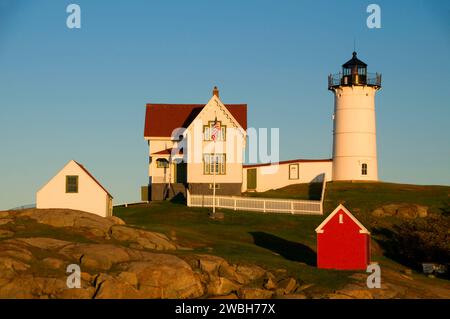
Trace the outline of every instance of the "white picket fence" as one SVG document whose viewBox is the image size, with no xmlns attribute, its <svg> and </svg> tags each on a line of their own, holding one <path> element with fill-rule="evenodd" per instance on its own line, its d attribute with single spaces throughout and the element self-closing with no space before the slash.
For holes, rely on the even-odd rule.
<svg viewBox="0 0 450 319">
<path fill-rule="evenodd" d="M 239 196 L 215 196 L 215 206 L 218 208 L 223 208 L 238 211 L 254 211 L 266 213 L 284 213 L 296 215 L 323 215 L 323 202 L 326 182 L 323 182 L 321 200 L 292 200 L 288 199 L 266 198 L 247 197 Z M 191 195 L 187 190 L 187 206 L 192 207 L 213 207 L 213 195 Z"/>
</svg>

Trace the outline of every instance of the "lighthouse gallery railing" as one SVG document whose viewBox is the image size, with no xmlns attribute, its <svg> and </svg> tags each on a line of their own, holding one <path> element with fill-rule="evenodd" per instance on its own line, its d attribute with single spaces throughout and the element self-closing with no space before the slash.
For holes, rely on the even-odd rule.
<svg viewBox="0 0 450 319">
<path fill-rule="evenodd" d="M 362 85 L 376 86 L 381 87 L 381 75 L 382 74 L 378 73 L 356 74 L 344 75 L 340 72 L 339 73 L 328 75 L 328 88 L 341 85 L 347 85 L 351 84 Z"/>
</svg>

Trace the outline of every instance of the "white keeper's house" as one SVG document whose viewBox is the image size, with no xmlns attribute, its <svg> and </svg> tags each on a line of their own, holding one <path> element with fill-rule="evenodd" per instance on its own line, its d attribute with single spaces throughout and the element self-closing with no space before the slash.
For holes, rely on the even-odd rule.
<svg viewBox="0 0 450 319">
<path fill-rule="evenodd" d="M 148 186 L 142 187 L 142 200 L 161 200 L 181 196 L 185 197 L 188 190 L 193 195 L 211 195 L 215 184 L 216 195 L 238 195 L 246 191 L 256 191 L 261 192 L 294 184 L 338 180 L 378 181 L 378 174 L 376 144 L 375 94 L 381 87 L 381 74 L 367 74 L 367 65 L 357 58 L 355 51 L 352 58 L 342 65 L 342 71 L 328 77 L 328 89 L 334 93 L 333 134 L 333 156 L 329 159 L 298 159 L 269 163 L 242 165 L 247 139 L 247 104 L 225 104 L 221 101 L 217 87 L 214 88 L 212 96 L 206 104 L 160 104 L 150 103 L 146 105 L 144 137 L 149 147 Z"/>
</svg>

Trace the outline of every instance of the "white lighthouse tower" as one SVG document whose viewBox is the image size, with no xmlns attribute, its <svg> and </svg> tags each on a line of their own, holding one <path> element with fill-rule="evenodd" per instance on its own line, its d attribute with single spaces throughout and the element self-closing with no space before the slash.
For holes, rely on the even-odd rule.
<svg viewBox="0 0 450 319">
<path fill-rule="evenodd" d="M 381 74 L 367 74 L 367 65 L 357 58 L 357 53 L 353 51 L 353 57 L 349 61 L 342 65 L 342 72 L 329 76 L 328 90 L 333 91 L 335 98 L 333 120 L 333 167 L 332 180 L 357 180 L 378 181 L 376 137 L 375 94 L 381 87 Z"/>
</svg>

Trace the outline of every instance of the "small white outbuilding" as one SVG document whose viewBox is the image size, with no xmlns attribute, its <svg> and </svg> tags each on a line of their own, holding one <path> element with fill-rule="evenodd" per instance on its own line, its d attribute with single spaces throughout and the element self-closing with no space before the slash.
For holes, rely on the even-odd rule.
<svg viewBox="0 0 450 319">
<path fill-rule="evenodd" d="M 71 160 L 48 182 L 36 193 L 36 208 L 41 209 L 57 208 L 66 209 L 71 209 L 83 211 L 95 214 L 104 217 L 112 216 L 112 196 L 94 177 L 83 165 L 73 160 Z"/>
</svg>

